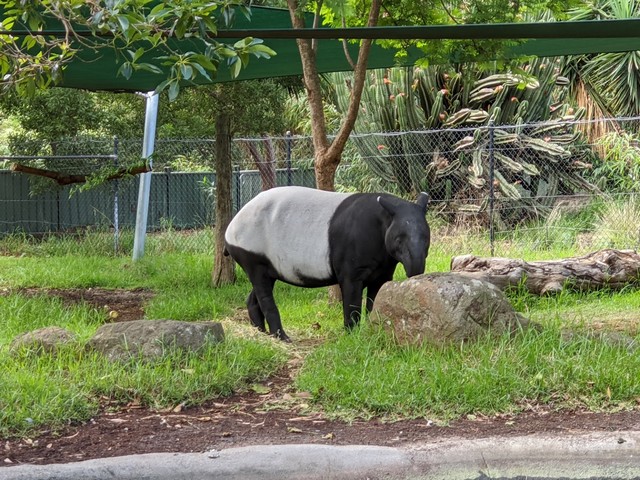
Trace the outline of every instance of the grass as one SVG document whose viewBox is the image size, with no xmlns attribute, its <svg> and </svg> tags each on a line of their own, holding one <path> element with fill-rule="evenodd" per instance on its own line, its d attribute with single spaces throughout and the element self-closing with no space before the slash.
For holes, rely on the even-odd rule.
<svg viewBox="0 0 640 480">
<path fill-rule="evenodd" d="M 98 354 L 86 352 L 78 346 L 67 347 L 57 354 L 35 355 L 28 351 L 11 354 L 3 352 L 0 370 L 0 436 L 21 436 L 45 428 L 54 430 L 72 421 L 86 420 L 96 413 L 102 404 L 119 405 L 135 402 L 155 408 L 170 408 L 180 404 L 193 405 L 246 388 L 252 382 L 263 380 L 281 366 L 286 357 L 283 349 L 263 341 L 232 337 L 220 344 L 210 346 L 196 353 L 172 352 L 155 361 L 136 359 L 126 362 L 113 362 Z"/>
<path fill-rule="evenodd" d="M 478 341 L 444 348 L 426 347 L 397 347 L 382 331 L 366 328 L 353 335 L 345 336 L 317 348 L 307 359 L 297 379 L 298 388 L 309 391 L 326 412 L 342 417 L 424 417 L 443 422 L 462 415 L 508 413 L 520 411 L 530 405 L 550 404 L 557 408 L 580 406 L 597 409 L 632 406 L 640 393 L 637 376 L 640 371 L 640 357 L 629 354 L 627 350 L 587 336 L 578 336 L 571 340 L 565 340 L 560 329 L 547 326 L 541 333 L 531 330 L 497 338 L 487 336 Z"/>
<path fill-rule="evenodd" d="M 515 308 L 545 327 L 542 331 L 521 332 L 513 337 L 487 337 L 475 342 L 443 348 L 399 347 L 363 321 L 363 327 L 348 336 L 343 332 L 341 306 L 328 304 L 326 289 L 302 289 L 278 283 L 275 292 L 285 328 L 296 343 L 287 346 L 255 332 L 247 323 L 244 302 L 251 285 L 240 271 L 237 284 L 213 290 L 209 284 L 213 261 L 208 248 L 179 248 L 186 235 L 175 231 L 155 236 L 155 249 L 135 264 L 127 257 L 114 254 L 104 232 L 94 232 L 83 240 L 74 237 L 34 240 L 20 236 L 0 238 L 0 328 L 0 437 L 29 435 L 44 429 L 56 430 L 72 421 L 86 420 L 100 410 L 136 401 L 152 408 L 166 408 L 181 404 L 196 404 L 243 389 L 273 374 L 293 356 L 305 358 L 295 384 L 297 389 L 311 392 L 314 405 L 331 415 L 348 419 L 358 417 L 427 417 L 445 422 L 460 415 L 517 412 L 539 403 L 555 408 L 581 407 L 607 411 L 633 407 L 640 396 L 640 357 L 589 334 L 593 331 L 622 330 L 638 339 L 640 292 L 632 287 L 619 292 L 568 293 L 540 299 L 516 289 L 508 294 Z M 146 288 L 155 294 L 145 307 L 146 317 L 182 320 L 222 320 L 228 340 L 197 354 L 173 352 L 157 361 L 109 362 L 84 350 L 83 344 L 107 318 L 105 312 L 85 304 L 70 306 L 48 296 L 25 297 L 16 290 L 21 287 L 60 288 Z M 56 354 L 35 355 L 27 351 L 11 353 L 9 346 L 15 335 L 49 325 L 61 326 L 74 332 L 79 340 Z M 473 236 L 458 238 L 455 234 L 440 242 L 436 234 L 426 271 L 448 271 L 452 252 L 486 254 L 486 245 Z M 570 245 L 561 242 L 521 252 L 527 260 L 572 256 Z M 561 333 L 569 327 L 578 333 L 569 339 Z M 399 267 L 395 279 L 405 276 Z"/>
</svg>

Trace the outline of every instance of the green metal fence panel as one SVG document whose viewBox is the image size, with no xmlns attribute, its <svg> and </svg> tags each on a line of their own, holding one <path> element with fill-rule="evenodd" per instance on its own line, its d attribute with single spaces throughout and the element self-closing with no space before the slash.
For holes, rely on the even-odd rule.
<svg viewBox="0 0 640 480">
<path fill-rule="evenodd" d="M 116 225 L 120 228 L 131 228 L 135 225 L 138 196 L 138 177 L 120 179 L 84 191 L 77 186 L 68 186 L 40 193 L 32 193 L 33 185 L 29 176 L 0 170 L 0 235 L 19 231 L 31 234 L 68 231 L 90 227 L 112 228 Z M 195 229 L 213 225 L 215 221 L 215 189 L 216 175 L 212 172 L 174 172 L 167 170 L 152 173 L 148 226 L 151 231 L 167 228 L 186 229 Z M 234 213 L 262 190 L 259 172 L 250 170 L 235 171 L 231 183 Z M 276 185 L 298 185 L 315 186 L 315 178 L 312 169 L 277 169 L 276 174 Z"/>
</svg>

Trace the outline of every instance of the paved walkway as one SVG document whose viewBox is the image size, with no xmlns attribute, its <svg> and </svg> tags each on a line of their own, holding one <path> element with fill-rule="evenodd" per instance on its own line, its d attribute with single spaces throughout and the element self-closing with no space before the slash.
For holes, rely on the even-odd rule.
<svg viewBox="0 0 640 480">
<path fill-rule="evenodd" d="M 435 443 L 414 444 L 399 448 L 367 446 L 285 445 L 241 447 L 196 454 L 151 454 L 99 459 L 67 464 L 56 464 L 39 466 L 27 465 L 0 468 L 0 480 L 198 480 L 223 479 L 227 480 L 342 479 L 445 479 L 449 480 L 468 479 L 614 479 L 619 480 L 640 479 L 640 432 L 613 432 L 609 433 L 543 436 L 537 435 L 508 438 L 491 438 L 474 440 L 450 439 Z"/>
</svg>

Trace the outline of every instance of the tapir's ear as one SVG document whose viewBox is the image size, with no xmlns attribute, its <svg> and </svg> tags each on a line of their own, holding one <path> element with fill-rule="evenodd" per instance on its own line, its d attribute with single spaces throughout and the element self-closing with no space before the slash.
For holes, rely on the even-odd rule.
<svg viewBox="0 0 640 480">
<path fill-rule="evenodd" d="M 418 206 L 420 206 L 425 212 L 426 214 L 428 203 L 429 205 L 430 198 L 428 194 L 424 192 L 421 192 L 418 197 L 416 202 Z"/>
<path fill-rule="evenodd" d="M 395 215 L 396 209 L 394 205 L 387 199 L 381 196 L 378 196 L 377 199 L 378 203 L 391 215 Z"/>
</svg>

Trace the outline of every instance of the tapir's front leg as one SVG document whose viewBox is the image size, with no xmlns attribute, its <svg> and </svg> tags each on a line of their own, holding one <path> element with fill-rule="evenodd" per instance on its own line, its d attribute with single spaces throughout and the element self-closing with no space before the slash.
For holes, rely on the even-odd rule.
<svg viewBox="0 0 640 480">
<path fill-rule="evenodd" d="M 345 327 L 349 330 L 355 327 L 359 322 L 361 316 L 362 306 L 363 284 L 360 282 L 344 281 L 340 286 L 342 293 L 344 320 Z"/>
<path fill-rule="evenodd" d="M 367 313 L 370 313 L 373 307 L 374 302 L 377 295 L 382 286 L 388 281 L 392 280 L 393 276 L 393 271 L 388 274 L 389 275 L 379 277 L 369 283 L 367 286 L 366 309 Z"/>
</svg>

